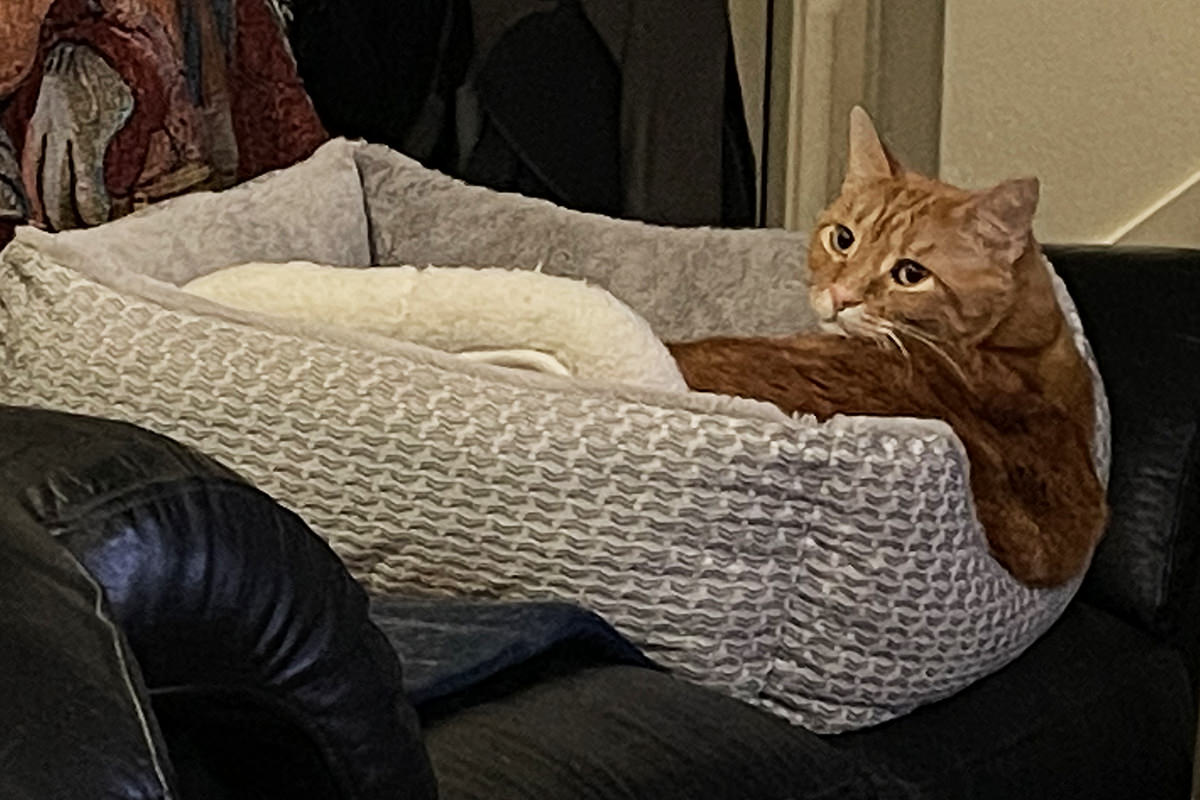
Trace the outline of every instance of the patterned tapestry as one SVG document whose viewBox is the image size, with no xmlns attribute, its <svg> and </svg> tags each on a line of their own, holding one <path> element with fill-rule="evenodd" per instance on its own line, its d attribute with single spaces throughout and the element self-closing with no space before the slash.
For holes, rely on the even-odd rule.
<svg viewBox="0 0 1200 800">
<path fill-rule="evenodd" d="M 221 188 L 304 158 L 328 138 L 299 79 L 284 29 L 284 9 L 279 0 L 3 0 L 0 4 L 0 247 L 11 238 L 13 226 L 27 221 L 53 231 L 99 224 L 148 204 L 189 191 Z"/>
</svg>

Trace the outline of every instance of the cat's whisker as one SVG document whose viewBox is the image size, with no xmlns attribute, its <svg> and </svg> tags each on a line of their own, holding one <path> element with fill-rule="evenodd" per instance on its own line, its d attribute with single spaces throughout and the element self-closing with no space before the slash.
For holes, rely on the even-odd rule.
<svg viewBox="0 0 1200 800">
<path fill-rule="evenodd" d="M 887 351 L 892 343 L 886 330 L 879 326 L 873 324 L 870 334 L 880 348 Z"/>
<path fill-rule="evenodd" d="M 891 322 L 884 318 L 873 315 L 863 315 L 866 333 L 878 342 L 884 345 L 890 343 L 896 346 L 903 355 L 907 356 L 907 351 L 895 334 Z"/>
<path fill-rule="evenodd" d="M 892 324 L 903 334 L 926 346 L 948 364 L 965 384 L 971 384 L 961 367 L 932 336 L 911 325 L 896 322 Z"/>
<path fill-rule="evenodd" d="M 871 316 L 870 321 L 880 341 L 884 343 L 893 345 L 897 350 L 905 362 L 907 379 L 911 381 L 914 375 L 914 371 L 910 352 L 896 331 L 894 323 L 886 318 Z"/>
<path fill-rule="evenodd" d="M 889 328 L 889 329 L 885 331 L 885 336 L 895 345 L 898 350 L 907 361 L 911 360 L 910 355 L 906 347 L 895 331 Z"/>
<path fill-rule="evenodd" d="M 889 345 L 889 341 L 885 333 L 877 327 L 872 325 L 863 325 L 859 333 L 866 338 L 870 339 L 876 346 L 882 350 L 886 350 Z"/>
</svg>

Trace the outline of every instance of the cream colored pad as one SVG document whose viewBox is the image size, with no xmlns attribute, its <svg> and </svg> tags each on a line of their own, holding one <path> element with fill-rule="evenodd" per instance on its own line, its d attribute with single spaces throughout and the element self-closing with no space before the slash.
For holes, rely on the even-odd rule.
<svg viewBox="0 0 1200 800">
<path fill-rule="evenodd" d="M 672 357 L 642 318 L 606 291 L 577 280 L 523 270 L 397 266 L 356 269 L 296 261 L 285 263 L 251 263 L 222 269 L 187 283 L 183 290 L 228 306 L 288 318 L 305 319 L 389 336 L 494 365 L 678 391 L 687 389 Z"/>
</svg>

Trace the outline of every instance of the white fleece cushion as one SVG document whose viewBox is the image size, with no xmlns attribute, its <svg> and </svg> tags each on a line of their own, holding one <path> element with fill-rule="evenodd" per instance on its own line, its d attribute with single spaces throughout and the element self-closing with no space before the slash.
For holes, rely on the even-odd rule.
<svg viewBox="0 0 1200 800">
<path fill-rule="evenodd" d="M 688 390 L 672 357 L 642 318 L 608 292 L 579 280 L 546 275 L 536 271 L 490 268 L 389 266 L 357 269 L 296 261 L 285 263 L 249 263 L 222 269 L 187 283 L 182 290 L 228 306 L 283 317 L 308 320 L 366 331 L 419 344 L 482 362 L 580 378 L 612 381 L 672 391 Z"/>
</svg>

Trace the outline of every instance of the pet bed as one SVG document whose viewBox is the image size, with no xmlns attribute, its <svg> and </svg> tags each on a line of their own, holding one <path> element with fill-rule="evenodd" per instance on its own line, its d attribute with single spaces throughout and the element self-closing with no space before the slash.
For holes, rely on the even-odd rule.
<svg viewBox="0 0 1200 800">
<path fill-rule="evenodd" d="M 765 403 L 491 368 L 379 335 L 239 311 L 180 291 L 184 283 L 233 263 L 304 260 L 332 265 L 411 264 L 525 266 L 598 283 L 640 313 L 665 340 L 724 333 L 767 334 L 812 327 L 803 284 L 804 237 L 779 231 L 668 229 L 567 211 L 539 201 L 462 185 L 382 147 L 335 140 L 306 162 L 225 192 L 184 196 L 99 228 L 52 235 L 25 227 L 0 258 L 0 400 L 135 421 L 197 447 L 240 471 L 310 521 L 372 592 L 574 600 L 604 616 L 660 663 L 819 732 L 841 731 L 880 722 L 952 693 L 1013 659 L 1056 619 L 1077 586 L 1033 591 L 1016 583 L 991 557 L 973 513 L 963 448 L 945 423 L 913 419 L 789 418 Z M 1098 390 L 1096 456 L 1102 474 L 1107 462 L 1106 407 Z M 1064 291 L 1060 297 L 1077 332 L 1080 327 Z"/>
</svg>

